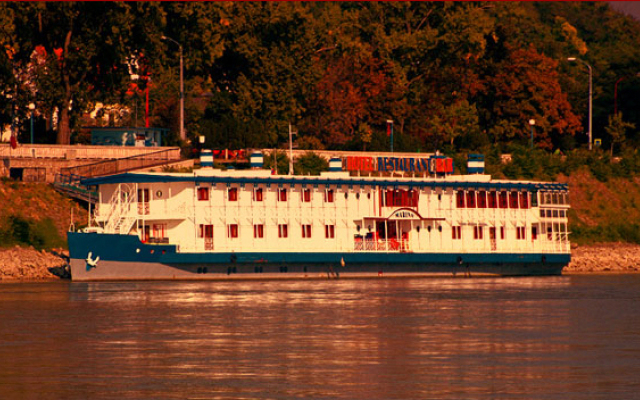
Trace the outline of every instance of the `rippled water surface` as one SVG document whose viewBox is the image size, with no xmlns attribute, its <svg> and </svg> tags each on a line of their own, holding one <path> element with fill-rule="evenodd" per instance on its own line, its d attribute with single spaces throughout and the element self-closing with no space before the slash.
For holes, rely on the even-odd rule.
<svg viewBox="0 0 640 400">
<path fill-rule="evenodd" d="M 321 281 L 80 283 L 0 284 L 0 399 L 184 399 L 556 399 L 640 399 L 640 275 L 625 276 L 573 276 L 538 278 L 492 278 L 343 280 Z"/>
</svg>

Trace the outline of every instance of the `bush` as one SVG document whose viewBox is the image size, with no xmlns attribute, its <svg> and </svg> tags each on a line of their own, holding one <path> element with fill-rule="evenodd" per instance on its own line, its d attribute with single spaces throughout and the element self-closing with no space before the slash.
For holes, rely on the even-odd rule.
<svg viewBox="0 0 640 400">
<path fill-rule="evenodd" d="M 328 170 L 328 164 L 327 160 L 320 156 L 312 152 L 306 152 L 303 156 L 299 157 L 294 160 L 294 170 L 295 174 L 300 175 L 320 175 L 320 172 Z"/>
<path fill-rule="evenodd" d="M 40 221 L 36 221 L 31 219 L 26 219 L 20 216 L 13 215 L 6 218 L 1 225 L 5 228 L 0 230 L 0 242 L 3 247 L 7 247 L 16 245 L 25 246 L 32 246 L 38 250 L 65 247 L 65 242 L 58 232 L 52 219 L 48 218 Z"/>
</svg>

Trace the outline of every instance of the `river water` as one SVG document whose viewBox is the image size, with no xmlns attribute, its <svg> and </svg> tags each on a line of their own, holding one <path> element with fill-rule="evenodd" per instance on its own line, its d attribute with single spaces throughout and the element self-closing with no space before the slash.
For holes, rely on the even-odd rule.
<svg viewBox="0 0 640 400">
<path fill-rule="evenodd" d="M 32 283 L 0 284 L 0 399 L 636 399 L 640 398 L 640 275 L 609 276 L 571 276 L 535 278 L 378 279 L 361 280 L 222 282 Z"/>
</svg>

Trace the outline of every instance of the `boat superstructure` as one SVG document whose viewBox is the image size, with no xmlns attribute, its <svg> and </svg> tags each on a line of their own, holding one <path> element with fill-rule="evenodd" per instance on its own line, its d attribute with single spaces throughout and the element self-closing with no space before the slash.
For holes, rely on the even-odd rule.
<svg viewBox="0 0 640 400">
<path fill-rule="evenodd" d="M 69 233 L 72 280 L 124 279 L 211 279 L 316 276 L 364 276 L 452 274 L 540 275 L 559 274 L 570 259 L 567 212 L 569 207 L 567 185 L 558 183 L 494 180 L 484 173 L 482 157 L 470 157 L 467 175 L 453 175 L 452 159 L 434 155 L 418 158 L 380 157 L 349 157 L 331 160 L 330 170 L 318 176 L 277 175 L 262 167 L 262 154 L 253 154 L 251 168 L 246 170 L 202 168 L 189 173 L 130 173 L 87 179 L 84 184 L 96 187 L 99 194 L 91 226 L 83 231 Z"/>
</svg>

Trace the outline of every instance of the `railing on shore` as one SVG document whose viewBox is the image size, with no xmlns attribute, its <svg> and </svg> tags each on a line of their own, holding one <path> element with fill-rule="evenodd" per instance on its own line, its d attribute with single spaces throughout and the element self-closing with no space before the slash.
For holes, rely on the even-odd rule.
<svg viewBox="0 0 640 400">
<path fill-rule="evenodd" d="M 81 181 L 85 178 L 116 174 L 143 168 L 147 168 L 166 164 L 180 160 L 180 152 L 179 148 L 172 148 L 168 149 L 112 160 L 107 160 L 89 164 L 72 167 L 61 168 L 54 181 L 54 188 L 72 197 L 89 202 L 94 203 L 97 201 L 98 197 L 97 193 L 82 185 Z"/>
<path fill-rule="evenodd" d="M 37 158 L 71 160 L 85 160 L 108 159 L 124 158 L 153 153 L 160 151 L 169 150 L 176 152 L 178 158 L 181 150 L 177 147 L 146 147 L 124 146 L 75 145 L 28 144 L 21 144 L 15 149 L 11 148 L 9 144 L 0 143 L 0 158 Z"/>
<path fill-rule="evenodd" d="M 57 174 L 53 185 L 55 189 L 66 194 L 71 197 L 92 203 L 98 202 L 98 193 L 90 190 L 81 184 L 80 182 L 84 177 L 77 175 L 67 175 Z"/>
<path fill-rule="evenodd" d="M 167 163 L 180 160 L 180 154 L 179 149 L 169 149 L 143 154 L 112 160 L 108 160 L 74 167 L 62 168 L 61 175 L 79 175 L 83 177 L 93 177 L 114 174 L 144 168 L 167 164 Z"/>
</svg>

